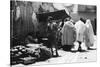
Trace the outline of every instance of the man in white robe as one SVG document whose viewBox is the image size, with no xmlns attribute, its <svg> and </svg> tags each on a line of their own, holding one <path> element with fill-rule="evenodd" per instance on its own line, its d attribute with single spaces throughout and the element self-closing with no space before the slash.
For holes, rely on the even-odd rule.
<svg viewBox="0 0 100 67">
<path fill-rule="evenodd" d="M 93 28 L 91 22 L 91 20 L 89 19 L 87 19 L 85 24 L 87 29 L 86 30 L 85 43 L 86 46 L 89 50 L 90 48 L 91 47 L 92 47 L 94 43 L 94 35 Z"/>
<path fill-rule="evenodd" d="M 66 21 L 65 20 L 64 25 L 62 29 L 62 45 L 65 46 L 63 45 L 73 46 L 73 44 L 76 39 L 76 31 L 72 21 L 68 20 L 70 21 Z"/>
<path fill-rule="evenodd" d="M 71 50 L 86 50 L 87 49 L 85 45 L 85 41 L 84 43 L 85 39 L 84 41 L 85 37 L 85 31 L 86 33 L 85 29 L 86 31 L 86 25 L 84 23 L 84 21 L 83 23 L 80 19 L 79 21 L 77 21 L 75 25 L 76 31 L 76 41 L 74 43 L 74 48 Z"/>
</svg>

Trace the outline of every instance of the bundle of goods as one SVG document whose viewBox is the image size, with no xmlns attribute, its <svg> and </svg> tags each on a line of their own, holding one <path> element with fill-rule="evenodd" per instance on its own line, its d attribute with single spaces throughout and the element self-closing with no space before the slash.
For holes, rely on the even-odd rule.
<svg viewBox="0 0 100 67">
<path fill-rule="evenodd" d="M 38 44 L 29 44 L 25 47 L 26 46 L 16 46 L 12 48 L 11 48 L 10 52 L 11 56 L 11 65 L 19 64 L 20 63 L 26 65 L 34 63 L 37 61 L 41 61 L 42 59 L 42 61 L 47 59 L 51 57 L 51 53 L 49 49 L 43 46 L 41 46 Z"/>
</svg>

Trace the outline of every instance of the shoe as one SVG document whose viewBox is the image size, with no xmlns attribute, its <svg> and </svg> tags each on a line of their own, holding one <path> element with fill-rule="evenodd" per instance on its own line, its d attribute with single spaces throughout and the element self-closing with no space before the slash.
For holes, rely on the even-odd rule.
<svg viewBox="0 0 100 67">
<path fill-rule="evenodd" d="M 70 50 L 73 51 L 78 51 L 79 45 L 79 43 L 78 42 L 74 42 L 74 47 Z"/>
<path fill-rule="evenodd" d="M 82 43 L 81 46 L 82 51 L 83 50 L 87 50 L 87 46 L 86 48 L 85 43 Z"/>
</svg>

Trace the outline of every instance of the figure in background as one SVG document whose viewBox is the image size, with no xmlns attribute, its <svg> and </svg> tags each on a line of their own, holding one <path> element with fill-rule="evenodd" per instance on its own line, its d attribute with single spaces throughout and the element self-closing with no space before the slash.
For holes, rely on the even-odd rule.
<svg viewBox="0 0 100 67">
<path fill-rule="evenodd" d="M 91 20 L 89 19 L 87 19 L 85 24 L 86 26 L 86 33 L 85 40 L 85 44 L 88 49 L 90 49 L 90 47 L 92 47 L 94 43 L 94 35 L 93 28 L 91 22 Z"/>
<path fill-rule="evenodd" d="M 35 35 L 38 30 L 38 26 L 39 24 L 37 20 L 36 14 L 33 10 L 32 17 L 32 21 L 34 28 L 34 29 Z"/>
<path fill-rule="evenodd" d="M 73 24 L 72 20 L 66 18 L 64 21 L 64 26 L 62 28 L 62 46 L 67 46 L 66 50 L 67 48 L 69 51 L 71 47 L 73 47 L 74 42 L 76 39 L 76 30 Z"/>
<path fill-rule="evenodd" d="M 77 32 L 76 37 L 76 41 L 74 43 L 74 48 L 71 50 L 77 50 L 75 51 L 80 50 L 78 51 L 82 50 L 86 50 L 85 42 L 85 38 L 86 34 L 85 35 L 86 29 L 86 25 L 84 23 L 83 19 L 81 17 L 80 20 L 76 22 L 75 26 L 76 30 L 76 34 Z"/>
<path fill-rule="evenodd" d="M 57 39 L 57 32 L 58 28 L 57 27 L 57 23 L 53 21 L 52 22 L 52 17 L 49 17 L 48 20 L 48 44 L 50 49 L 51 47 L 52 56 L 57 56 L 55 57 L 59 56 L 58 52 Z"/>
</svg>

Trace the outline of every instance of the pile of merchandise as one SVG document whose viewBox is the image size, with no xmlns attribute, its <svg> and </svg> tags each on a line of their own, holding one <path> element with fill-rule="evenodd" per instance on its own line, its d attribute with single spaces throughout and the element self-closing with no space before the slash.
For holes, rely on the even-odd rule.
<svg viewBox="0 0 100 67">
<path fill-rule="evenodd" d="M 11 65 L 19 64 L 20 63 L 25 65 L 31 64 L 37 62 L 37 61 L 43 61 L 49 59 L 52 56 L 50 50 L 44 46 L 38 46 L 38 44 L 31 44 L 32 46 L 28 45 L 28 46 L 21 46 L 21 45 L 16 46 L 10 49 L 10 54 L 11 54 Z M 38 46 L 38 47 L 37 46 Z"/>
</svg>

